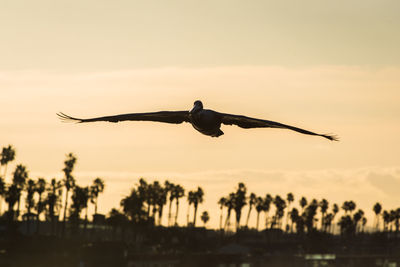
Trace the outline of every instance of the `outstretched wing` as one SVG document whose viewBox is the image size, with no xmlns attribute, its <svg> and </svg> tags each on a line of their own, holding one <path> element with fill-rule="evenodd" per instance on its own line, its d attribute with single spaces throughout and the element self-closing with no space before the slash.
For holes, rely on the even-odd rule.
<svg viewBox="0 0 400 267">
<path fill-rule="evenodd" d="M 183 122 L 189 122 L 189 111 L 161 111 L 160 112 L 138 113 L 134 113 L 124 114 L 109 116 L 99 117 L 84 119 L 72 117 L 61 112 L 57 114 L 60 119 L 64 122 L 72 122 L 81 123 L 101 121 L 115 122 L 124 121 L 152 121 L 168 123 L 172 123 L 179 124 Z"/>
<path fill-rule="evenodd" d="M 332 141 L 336 141 L 340 140 L 334 135 L 324 134 L 319 134 L 306 130 L 292 126 L 272 121 L 253 118 L 240 115 L 227 114 L 221 113 L 217 113 L 220 115 L 222 123 L 228 125 L 236 125 L 242 128 L 277 128 L 288 129 L 304 134 L 320 136 L 328 139 Z"/>
</svg>

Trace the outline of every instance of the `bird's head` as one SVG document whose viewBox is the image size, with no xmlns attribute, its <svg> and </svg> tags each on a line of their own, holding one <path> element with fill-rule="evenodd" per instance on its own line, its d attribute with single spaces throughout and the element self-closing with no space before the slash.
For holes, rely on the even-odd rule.
<svg viewBox="0 0 400 267">
<path fill-rule="evenodd" d="M 203 109 L 203 105 L 201 101 L 200 100 L 196 100 L 194 103 L 194 105 L 192 109 L 191 108 L 190 113 L 196 113 L 202 110 Z"/>
</svg>

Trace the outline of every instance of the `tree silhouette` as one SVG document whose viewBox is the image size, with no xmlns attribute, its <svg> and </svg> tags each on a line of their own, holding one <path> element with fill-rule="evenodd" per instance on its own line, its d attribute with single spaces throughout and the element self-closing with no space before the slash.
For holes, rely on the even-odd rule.
<svg viewBox="0 0 400 267">
<path fill-rule="evenodd" d="M 364 215 L 364 212 L 360 209 L 353 215 L 353 218 L 354 230 L 356 234 L 359 230 L 359 226 L 358 226 L 362 219 Z"/>
<path fill-rule="evenodd" d="M 179 199 L 183 197 L 185 192 L 184 188 L 181 185 L 177 184 L 179 185 L 174 185 L 174 187 L 172 189 L 173 200 L 174 198 L 176 202 L 176 207 L 175 220 L 174 224 L 177 225 L 178 214 L 179 208 Z"/>
<path fill-rule="evenodd" d="M 18 165 L 17 165 L 15 170 L 13 174 L 13 183 L 19 191 L 18 198 L 17 202 L 18 202 L 17 208 L 17 212 L 16 216 L 18 220 L 18 218 L 20 213 L 20 202 L 21 194 L 24 189 L 26 182 L 26 181 L 28 177 L 28 173 L 25 166 L 24 166 L 20 164 Z"/>
<path fill-rule="evenodd" d="M 300 199 L 299 203 L 302 209 L 302 214 L 304 211 L 304 209 L 307 205 L 307 201 L 305 197 L 304 196 Z"/>
<path fill-rule="evenodd" d="M 294 201 L 294 197 L 293 193 L 288 193 L 286 198 L 287 204 L 286 222 L 286 226 L 285 227 L 287 232 L 289 230 L 288 219 L 289 219 L 290 211 L 290 206 L 293 201 Z"/>
<path fill-rule="evenodd" d="M 218 202 L 219 206 L 220 204 L 220 221 L 219 225 L 220 225 L 219 229 L 222 230 L 222 226 L 223 214 L 223 208 L 226 206 L 227 198 L 223 197 L 221 197 L 219 201 Z"/>
<path fill-rule="evenodd" d="M 263 200 L 261 208 L 264 213 L 265 211 L 265 225 L 268 229 L 268 224 L 270 224 L 269 215 L 270 208 L 273 201 L 273 199 L 271 195 L 270 194 L 266 194 L 265 198 Z M 271 223 L 272 225 L 272 222 Z"/>
<path fill-rule="evenodd" d="M 98 177 L 93 181 L 93 182 L 91 186 L 90 187 L 90 199 L 91 203 L 95 205 L 95 214 L 97 214 L 98 200 L 98 198 L 99 194 L 104 192 L 105 187 L 104 180 Z"/>
<path fill-rule="evenodd" d="M 384 231 L 387 231 L 388 229 L 388 225 L 390 222 L 390 213 L 386 210 L 384 210 L 382 214 L 382 216 L 384 223 Z"/>
<path fill-rule="evenodd" d="M 5 198 L 6 190 L 6 185 L 3 177 L 1 175 L 0 178 L 0 217 L 2 213 L 2 207 L 3 199 Z"/>
<path fill-rule="evenodd" d="M 282 223 L 281 221 L 284 215 L 284 210 L 286 207 L 286 203 L 284 199 L 283 199 L 278 195 L 274 198 L 273 202 L 276 208 L 275 213 L 275 214 L 273 217 L 271 225 L 271 229 L 275 227 L 276 224 L 280 230 L 281 228 Z"/>
<path fill-rule="evenodd" d="M 189 191 L 187 197 L 188 204 L 187 215 L 187 225 L 189 225 L 189 214 L 191 205 L 194 204 L 195 200 L 195 191 Z"/>
<path fill-rule="evenodd" d="M 328 209 L 329 205 L 328 201 L 326 199 L 322 199 L 319 203 L 319 205 L 321 213 L 321 231 L 326 231 L 326 228 L 323 226 L 326 225 L 325 219 L 325 215 Z"/>
<path fill-rule="evenodd" d="M 88 203 L 89 197 L 88 187 L 81 187 L 77 185 L 75 185 L 73 189 L 73 192 L 71 198 L 72 202 L 70 208 L 70 220 L 72 224 L 73 228 L 73 233 L 76 234 L 79 228 L 80 216 L 81 211 L 86 208 Z"/>
<path fill-rule="evenodd" d="M 249 208 L 246 221 L 246 227 L 248 227 L 248 224 L 250 216 L 251 211 L 253 207 L 256 203 L 257 199 L 257 196 L 253 193 L 251 193 L 249 197 Z"/>
<path fill-rule="evenodd" d="M 342 206 L 342 208 L 345 212 L 345 214 L 351 213 L 350 214 L 355 210 L 356 206 L 356 205 L 354 201 L 345 201 Z"/>
<path fill-rule="evenodd" d="M 63 170 L 64 174 L 63 184 L 65 188 L 65 199 L 64 210 L 63 221 L 62 232 L 62 236 L 64 236 L 65 230 L 65 226 L 68 204 L 68 194 L 70 190 L 74 188 L 75 184 L 75 180 L 72 174 L 73 169 L 76 162 L 76 157 L 71 153 L 67 154 L 67 158 L 64 162 L 64 166 Z"/>
<path fill-rule="evenodd" d="M 34 180 L 30 179 L 27 182 L 26 189 L 27 193 L 25 203 L 27 211 L 27 233 L 30 234 L 30 224 L 31 212 L 32 208 L 35 206 L 34 195 L 35 191 L 36 193 L 36 184 Z"/>
<path fill-rule="evenodd" d="M 291 224 L 290 228 L 290 232 L 293 232 L 293 224 L 298 222 L 299 218 L 300 218 L 298 210 L 296 208 L 292 208 L 292 209 L 289 214 L 290 214 Z"/>
<path fill-rule="evenodd" d="M 171 224 L 171 219 L 172 215 L 171 214 L 172 204 L 174 197 L 172 193 L 172 189 L 174 188 L 174 184 L 169 182 L 167 179 L 164 184 L 164 188 L 165 188 L 167 194 L 167 198 L 169 201 L 168 217 L 168 221 L 167 225 L 170 226 Z"/>
<path fill-rule="evenodd" d="M 194 203 L 193 201 L 194 208 L 194 212 L 193 225 L 195 228 L 196 224 L 196 221 L 198 205 L 203 202 L 203 198 L 204 194 L 203 189 L 200 187 L 198 187 L 197 191 L 194 192 Z"/>
<path fill-rule="evenodd" d="M 14 160 L 15 158 L 15 149 L 10 145 L 7 147 L 3 147 L 0 156 L 0 165 L 3 166 L 4 164 L 4 175 L 3 173 L 4 179 L 6 179 L 7 169 L 8 163 Z"/>
<path fill-rule="evenodd" d="M 302 216 L 304 220 L 304 224 L 307 229 L 308 234 L 309 233 L 315 230 L 314 225 L 314 221 L 317 219 L 313 218 L 316 216 L 318 207 L 318 201 L 314 199 L 313 199 L 306 208 Z"/>
<path fill-rule="evenodd" d="M 8 212 L 8 217 L 9 221 L 12 221 L 17 218 L 14 212 L 14 207 L 20 197 L 21 193 L 21 192 L 17 186 L 18 185 L 12 184 L 7 188 L 7 189 L 5 193 L 5 199 L 8 205 L 8 209 L 7 214 Z"/>
<path fill-rule="evenodd" d="M 235 195 L 234 193 L 230 193 L 225 204 L 227 208 L 227 214 L 224 226 L 225 231 L 226 230 L 230 223 L 230 220 L 231 212 L 234 207 L 234 201 Z"/>
<path fill-rule="evenodd" d="M 265 203 L 264 199 L 261 197 L 257 197 L 256 201 L 255 208 L 257 212 L 256 224 L 256 228 L 258 231 L 259 227 L 259 217 L 261 216 L 259 216 L 262 211 L 264 211 Z"/>
<path fill-rule="evenodd" d="M 204 211 L 201 216 L 201 219 L 203 223 L 204 227 L 205 227 L 207 222 L 208 222 L 210 218 L 208 212 L 206 211 Z"/>
<path fill-rule="evenodd" d="M 61 208 L 61 204 L 62 188 L 63 186 L 61 182 L 56 180 L 54 177 L 47 188 L 47 197 L 45 201 L 45 203 L 47 207 L 47 215 L 46 213 L 47 220 L 51 220 L 51 231 L 53 235 L 55 231 L 55 226 L 57 215 L 58 215 Z"/>
<path fill-rule="evenodd" d="M 144 198 L 136 188 L 132 188 L 130 195 L 126 197 L 121 200 L 120 205 L 122 206 L 124 214 L 127 216 L 134 225 L 141 224 L 148 221 L 147 213 L 146 212 L 144 206 Z"/>
<path fill-rule="evenodd" d="M 160 186 L 160 189 L 156 197 L 156 204 L 158 208 L 158 225 L 161 225 L 162 220 L 163 208 L 167 201 L 167 191 L 165 188 L 165 187 Z"/>
<path fill-rule="evenodd" d="M 375 214 L 375 228 L 378 232 L 379 229 L 380 215 L 380 214 L 382 210 L 382 208 L 381 204 L 377 202 L 373 207 L 373 210 Z"/>
<path fill-rule="evenodd" d="M 40 216 L 43 211 L 44 211 L 46 204 L 43 200 L 42 196 L 45 191 L 46 187 L 46 180 L 42 178 L 38 178 L 38 179 L 35 186 L 36 188 L 36 192 L 37 192 L 39 196 L 38 201 L 36 206 L 37 216 L 37 220 L 36 233 L 39 233 L 40 223 Z"/>
</svg>

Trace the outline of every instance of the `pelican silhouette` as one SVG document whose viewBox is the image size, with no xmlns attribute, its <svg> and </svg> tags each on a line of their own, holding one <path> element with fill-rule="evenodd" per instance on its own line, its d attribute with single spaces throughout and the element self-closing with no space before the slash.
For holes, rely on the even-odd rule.
<svg viewBox="0 0 400 267">
<path fill-rule="evenodd" d="M 319 136 L 326 138 L 332 141 L 338 141 L 338 139 L 335 135 L 325 134 L 320 134 L 292 126 L 272 121 L 253 118 L 240 115 L 236 115 L 217 112 L 209 109 L 204 109 L 201 101 L 196 100 L 193 107 L 190 111 L 165 111 L 142 113 L 133 113 L 83 119 L 72 117 L 61 112 L 57 114 L 63 122 L 74 122 L 81 123 L 101 121 L 115 122 L 124 121 L 152 121 L 178 124 L 185 122 L 191 123 L 194 128 L 201 133 L 213 137 L 218 137 L 224 134 L 220 129 L 221 124 L 232 125 L 236 125 L 242 128 L 279 128 L 292 130 L 303 134 Z"/>
</svg>

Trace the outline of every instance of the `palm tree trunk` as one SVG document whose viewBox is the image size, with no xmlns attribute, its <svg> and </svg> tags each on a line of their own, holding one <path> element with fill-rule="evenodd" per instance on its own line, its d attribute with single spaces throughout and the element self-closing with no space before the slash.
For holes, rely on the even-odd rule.
<svg viewBox="0 0 400 267">
<path fill-rule="evenodd" d="M 17 222 L 19 217 L 20 211 L 20 195 L 18 199 L 17 212 L 17 218 L 16 216 Z"/>
<path fill-rule="evenodd" d="M 177 226 L 177 222 L 179 207 L 179 202 L 177 198 L 176 203 L 176 207 L 175 222 L 176 227 Z"/>
<path fill-rule="evenodd" d="M 187 227 L 189 224 L 189 216 L 190 208 L 190 204 L 188 205 L 187 214 Z"/>
<path fill-rule="evenodd" d="M 65 231 L 65 230 L 66 224 L 65 226 L 66 220 L 66 214 L 68 202 L 68 194 L 69 190 L 67 190 L 66 193 L 65 203 L 63 217 L 62 233 L 62 237 L 64 237 Z"/>
<path fill-rule="evenodd" d="M 168 219 L 168 226 L 172 225 L 171 224 L 171 215 L 172 201 L 170 200 L 169 204 Z"/>
<path fill-rule="evenodd" d="M 246 223 L 246 227 L 248 227 L 248 224 L 249 220 L 252 207 L 250 205 L 249 210 L 247 216 Z"/>
<path fill-rule="evenodd" d="M 37 223 L 36 224 L 36 234 L 40 233 L 39 232 L 40 224 L 40 220 L 39 215 L 40 217 L 41 201 L 41 194 L 39 194 L 38 207 Z"/>
<path fill-rule="evenodd" d="M 196 222 L 197 212 L 198 205 L 195 204 L 194 207 L 194 211 L 193 226 L 195 227 L 196 226 Z"/>
<path fill-rule="evenodd" d="M 220 230 L 222 230 L 222 226 L 223 214 L 223 210 L 221 207 L 220 211 L 221 209 L 220 218 Z"/>
<path fill-rule="evenodd" d="M 86 210 L 85 219 L 84 230 L 85 236 L 87 232 L 88 217 L 88 207 L 87 205 Z"/>
<path fill-rule="evenodd" d="M 228 211 L 225 223 L 224 229 L 226 229 L 230 218 L 231 210 L 228 210 Z"/>
<path fill-rule="evenodd" d="M 288 227 L 288 223 L 290 210 L 290 205 L 289 203 L 287 207 L 286 218 L 285 227 L 285 231 L 289 229 Z"/>
<path fill-rule="evenodd" d="M 96 196 L 95 205 L 95 214 L 97 214 L 97 209 L 98 199 Z"/>
<path fill-rule="evenodd" d="M 256 224 L 256 228 L 258 232 L 259 226 L 259 218 L 260 212 L 257 212 L 257 217 L 256 221 L 257 219 Z"/>
</svg>

